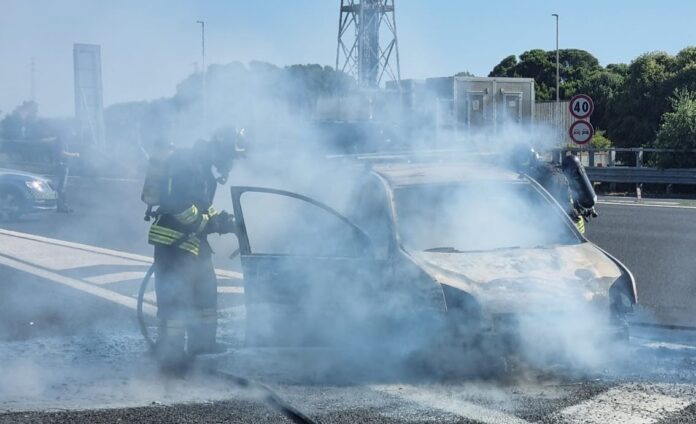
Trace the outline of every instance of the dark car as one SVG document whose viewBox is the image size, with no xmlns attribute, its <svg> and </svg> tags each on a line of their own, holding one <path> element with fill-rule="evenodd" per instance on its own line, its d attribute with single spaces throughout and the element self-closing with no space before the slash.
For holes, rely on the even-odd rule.
<svg viewBox="0 0 696 424">
<path fill-rule="evenodd" d="M 637 301 L 634 278 L 624 265 L 583 237 L 553 197 L 532 178 L 491 165 L 452 163 L 423 164 L 401 163 L 374 165 L 362 178 L 344 213 L 298 193 L 259 187 L 231 187 L 231 192 L 238 230 L 247 309 L 247 344 L 319 343 L 367 333 L 379 339 L 393 336 L 399 328 L 407 333 L 406 340 L 435 332 L 444 326 L 466 341 L 482 334 L 513 332 L 525 324 L 525 317 L 535 316 L 534 327 L 561 323 L 569 329 L 579 322 L 589 325 L 593 333 L 605 330 L 615 336 L 628 337 L 626 315 Z"/>
<path fill-rule="evenodd" d="M 52 211 L 56 209 L 57 195 L 49 180 L 41 176 L 32 173 L 9 169 L 0 168 L 0 219 L 16 219 L 27 213 L 42 211 Z"/>
</svg>

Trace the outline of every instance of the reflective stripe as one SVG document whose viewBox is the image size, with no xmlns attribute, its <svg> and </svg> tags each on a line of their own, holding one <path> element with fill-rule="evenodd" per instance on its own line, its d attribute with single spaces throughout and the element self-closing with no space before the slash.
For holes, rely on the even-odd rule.
<svg viewBox="0 0 696 424">
<path fill-rule="evenodd" d="M 199 213 L 198 209 L 195 205 L 191 205 L 190 207 L 183 211 L 177 214 L 171 215 L 181 223 L 185 225 L 191 224 L 195 222 L 199 219 Z"/>
<path fill-rule="evenodd" d="M 210 206 L 208 209 L 207 214 L 211 217 L 218 214 L 218 213 L 213 206 Z"/>
<path fill-rule="evenodd" d="M 577 221 L 576 222 L 576 226 L 580 233 L 583 234 L 585 233 L 585 223 L 583 217 L 579 217 Z"/>
<path fill-rule="evenodd" d="M 175 239 L 177 239 L 185 235 L 184 233 L 174 230 L 161 226 L 153 224 L 150 229 L 150 232 L 154 233 Z"/>
<path fill-rule="evenodd" d="M 181 232 L 157 225 L 157 220 L 150 228 L 148 235 L 148 242 L 151 244 L 158 244 L 168 246 L 172 246 L 184 237 L 187 238 L 176 247 L 178 247 L 195 255 L 198 255 L 200 246 L 200 240 L 194 236 L 188 236 Z"/>
<path fill-rule="evenodd" d="M 203 232 L 209 221 L 209 218 L 207 214 L 202 214 L 200 217 L 200 222 L 196 230 L 196 233 L 200 233 Z"/>
</svg>

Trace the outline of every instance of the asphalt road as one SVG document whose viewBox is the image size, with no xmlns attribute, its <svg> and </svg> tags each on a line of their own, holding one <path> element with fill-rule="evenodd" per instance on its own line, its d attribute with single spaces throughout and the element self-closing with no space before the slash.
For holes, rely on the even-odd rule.
<svg viewBox="0 0 696 424">
<path fill-rule="evenodd" d="M 639 302 L 655 313 L 657 317 L 669 323 L 696 326 L 696 307 L 693 302 L 696 297 L 696 261 L 693 256 L 696 251 L 696 207 L 679 207 L 668 201 L 647 201 L 642 205 L 638 205 L 627 199 L 613 204 L 617 199 L 606 198 L 598 206 L 599 217 L 593 220 L 587 227 L 587 237 L 623 262 L 633 273 L 637 283 Z"/>
<path fill-rule="evenodd" d="M 258 394 L 241 391 L 209 374 L 209 367 L 245 375 L 271 387 L 282 398 L 320 423 L 385 423 L 410 422 L 481 423 L 696 423 L 696 351 L 694 334 L 677 331 L 654 333 L 636 331 L 629 350 L 606 355 L 597 365 L 579 370 L 566 366 L 516 368 L 501 375 L 485 378 L 459 374 L 442 362 L 435 373 L 389 373 L 384 364 L 359 364 L 341 352 L 315 352 L 244 348 L 237 333 L 221 335 L 232 347 L 230 354 L 205 360 L 186 377 L 172 382 L 158 375 L 131 320 L 120 312 L 99 304 L 92 304 L 82 315 L 69 313 L 69 327 L 48 316 L 29 338 L 0 344 L 0 412 L 0 423 L 96 423 L 125 422 L 161 423 L 256 422 L 288 422 L 260 400 Z M 600 217 L 589 225 L 587 237 L 626 263 L 636 275 L 640 300 L 646 304 L 667 304 L 686 308 L 695 295 L 693 251 L 696 246 L 696 209 L 600 203 Z M 142 221 L 142 207 L 135 202 L 131 206 L 82 208 L 69 215 L 39 215 L 0 226 L 4 228 L 149 255 L 143 235 L 148 224 Z M 52 312 L 51 305 L 63 305 L 62 311 L 80 311 L 91 301 L 62 290 L 48 291 L 38 280 L 30 282 L 1 270 L 0 287 L 20 287 L 19 297 L 34 298 L 40 293 L 51 300 L 33 308 Z M 222 328 L 242 328 L 239 317 L 232 314 L 222 324 Z M 669 319 L 670 311 L 656 311 Z M 94 323 L 81 328 L 80 322 Z M 104 272 L 93 267 L 85 270 Z"/>
</svg>

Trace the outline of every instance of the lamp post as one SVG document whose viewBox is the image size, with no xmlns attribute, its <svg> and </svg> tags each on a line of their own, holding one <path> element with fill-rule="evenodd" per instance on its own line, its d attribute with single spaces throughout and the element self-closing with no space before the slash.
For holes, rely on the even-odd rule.
<svg viewBox="0 0 696 424">
<path fill-rule="evenodd" d="M 561 145 L 564 138 L 563 133 L 563 129 L 561 128 L 560 109 L 560 76 L 559 53 L 559 15 L 555 13 L 551 15 L 556 18 L 556 101 L 554 109 L 554 118 L 559 134 L 559 141 Z"/>
<path fill-rule="evenodd" d="M 559 14 L 551 14 L 556 20 L 556 102 L 558 103 L 560 100 L 560 93 L 559 89 L 560 81 L 560 76 L 559 53 Z"/>
<path fill-rule="evenodd" d="M 202 102 L 202 115 L 203 129 L 206 130 L 206 115 L 207 111 L 206 102 L 206 74 L 205 51 L 205 21 L 199 20 L 195 22 L 201 25 L 201 52 L 202 74 L 202 94 L 201 98 Z"/>
</svg>

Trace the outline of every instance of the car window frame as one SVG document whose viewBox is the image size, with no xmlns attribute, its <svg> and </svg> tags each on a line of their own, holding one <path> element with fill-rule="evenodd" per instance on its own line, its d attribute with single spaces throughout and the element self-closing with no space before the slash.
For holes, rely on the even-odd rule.
<svg viewBox="0 0 696 424">
<path fill-rule="evenodd" d="M 331 207 L 323 203 L 304 195 L 286 190 L 265 187 L 251 186 L 230 186 L 230 193 L 232 200 L 234 216 L 236 220 L 237 234 L 240 254 L 243 256 L 278 256 L 319 257 L 316 255 L 305 255 L 274 253 L 263 253 L 253 252 L 251 246 L 244 218 L 244 214 L 241 202 L 241 196 L 246 193 L 263 193 L 288 197 L 305 202 L 326 212 L 338 219 L 352 230 L 352 234 L 358 238 L 364 247 L 364 254 L 353 258 L 359 258 L 363 257 L 374 258 L 374 244 L 371 238 L 358 226 L 346 217 Z"/>
<path fill-rule="evenodd" d="M 576 238 L 577 244 L 589 242 L 580 232 L 567 214 L 556 200 L 537 181 L 525 174 L 520 174 L 519 179 L 510 181 L 504 180 L 497 181 L 493 180 L 487 182 L 506 184 L 530 184 L 533 189 L 549 204 L 556 214 L 561 214 L 559 217 L 564 224 Z M 390 186 L 390 199 L 395 238 L 400 250 L 407 252 L 414 251 L 405 246 L 402 242 L 399 221 L 399 216 L 396 208 L 395 191 L 399 189 L 404 189 L 427 186 L 434 187 L 454 187 L 469 184 L 476 181 L 447 181 L 449 182 L 425 183 L 397 186 Z"/>
</svg>

